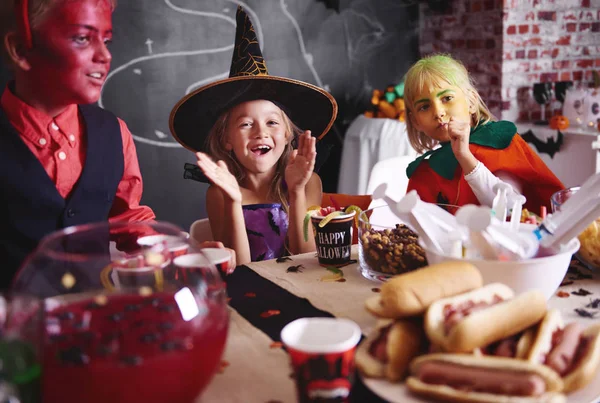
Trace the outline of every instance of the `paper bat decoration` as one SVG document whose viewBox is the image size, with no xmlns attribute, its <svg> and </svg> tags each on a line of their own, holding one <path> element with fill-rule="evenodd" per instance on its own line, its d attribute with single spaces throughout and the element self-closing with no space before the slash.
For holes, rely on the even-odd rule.
<svg viewBox="0 0 600 403">
<path fill-rule="evenodd" d="M 557 131 L 557 139 L 551 137 L 544 141 L 536 137 L 532 131 L 528 129 L 528 131 L 520 136 L 524 139 L 523 140 L 534 145 L 539 153 L 544 153 L 548 154 L 552 158 L 560 150 L 563 144 L 564 137 L 561 131 Z"/>
<path fill-rule="evenodd" d="M 336 11 L 338 14 L 340 11 L 340 0 L 317 0 L 317 2 L 319 2 L 324 3 L 327 9 L 332 9 Z"/>
</svg>

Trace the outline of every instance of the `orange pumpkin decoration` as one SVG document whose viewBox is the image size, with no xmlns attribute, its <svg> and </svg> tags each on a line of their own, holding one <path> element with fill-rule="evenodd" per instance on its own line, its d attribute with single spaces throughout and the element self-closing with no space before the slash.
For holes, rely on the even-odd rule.
<svg viewBox="0 0 600 403">
<path fill-rule="evenodd" d="M 568 128 L 570 123 L 568 118 L 566 116 L 562 115 L 554 115 L 550 120 L 549 124 L 550 128 L 558 130 L 564 130 Z"/>
</svg>

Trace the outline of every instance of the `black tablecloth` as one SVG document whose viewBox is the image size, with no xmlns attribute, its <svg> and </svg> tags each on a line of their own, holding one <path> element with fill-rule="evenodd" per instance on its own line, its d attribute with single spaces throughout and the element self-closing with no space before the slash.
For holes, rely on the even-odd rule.
<svg viewBox="0 0 600 403">
<path fill-rule="evenodd" d="M 274 283 L 262 277 L 246 266 L 238 266 L 234 273 L 226 277 L 227 292 L 230 299 L 229 305 L 254 326 L 264 332 L 274 341 L 280 341 L 280 333 L 284 326 L 296 319 L 306 317 L 334 317 L 331 313 L 317 309 L 307 299 L 296 296 Z M 355 376 L 355 380 L 351 395 L 351 402 L 371 402 L 375 403 L 386 402 L 374 394 L 364 385 L 359 376 Z M 277 315 L 264 320 L 263 314 L 270 311 L 280 311 Z M 260 298 L 244 298 L 249 293 L 260 295 Z"/>
</svg>

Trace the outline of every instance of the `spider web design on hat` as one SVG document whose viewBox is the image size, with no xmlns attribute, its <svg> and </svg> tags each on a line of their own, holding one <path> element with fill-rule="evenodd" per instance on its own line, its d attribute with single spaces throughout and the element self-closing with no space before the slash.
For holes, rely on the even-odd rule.
<svg viewBox="0 0 600 403">
<path fill-rule="evenodd" d="M 236 19 L 237 23 L 235 44 L 229 76 L 231 77 L 253 75 L 269 75 L 268 70 L 262 54 L 256 33 L 248 15 L 244 12 L 242 8 L 238 6 Z"/>
</svg>

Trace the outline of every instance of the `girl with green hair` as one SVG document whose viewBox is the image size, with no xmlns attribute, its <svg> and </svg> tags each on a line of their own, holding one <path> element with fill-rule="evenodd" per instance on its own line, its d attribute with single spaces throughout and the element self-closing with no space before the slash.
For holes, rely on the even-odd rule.
<svg viewBox="0 0 600 403">
<path fill-rule="evenodd" d="M 424 58 L 415 63 L 406 74 L 404 98 L 408 116 L 406 121 L 409 140 L 417 151 L 424 154 L 411 163 L 407 169 L 409 183 L 407 191 L 416 190 L 422 200 L 433 203 L 451 204 L 461 206 L 467 204 L 486 205 L 491 207 L 496 193 L 494 189 L 499 182 L 509 183 L 512 189 L 508 193 L 508 203 L 511 207 L 521 192 L 526 198 L 525 208 L 537 211 L 542 206 L 549 206 L 551 194 L 565 187 L 521 137 L 513 123 L 506 121 L 496 121 L 478 92 L 468 72 L 462 63 L 448 55 L 436 54 Z"/>
</svg>

